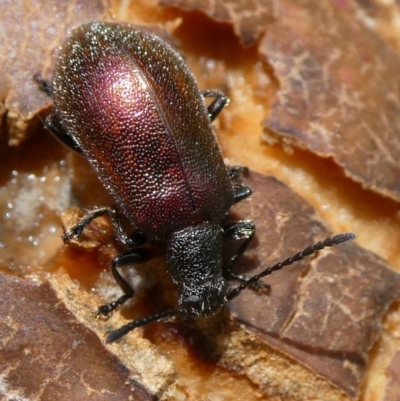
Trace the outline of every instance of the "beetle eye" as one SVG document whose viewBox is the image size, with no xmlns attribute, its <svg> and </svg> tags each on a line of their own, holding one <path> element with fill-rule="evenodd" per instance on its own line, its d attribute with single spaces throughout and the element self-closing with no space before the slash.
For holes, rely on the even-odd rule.
<svg viewBox="0 0 400 401">
<path fill-rule="evenodd" d="M 183 304 L 184 302 L 185 306 L 195 305 L 199 305 L 200 301 L 200 299 L 198 296 L 194 295 L 191 295 L 186 298 L 185 297 Z"/>
</svg>

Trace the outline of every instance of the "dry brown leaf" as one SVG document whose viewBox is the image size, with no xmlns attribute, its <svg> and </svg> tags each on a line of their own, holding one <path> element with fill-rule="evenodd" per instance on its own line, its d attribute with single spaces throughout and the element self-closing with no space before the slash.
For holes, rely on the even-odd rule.
<svg viewBox="0 0 400 401">
<path fill-rule="evenodd" d="M 35 74 L 42 73 L 47 77 L 47 73 L 53 69 L 53 56 L 56 48 L 64 40 L 66 32 L 73 26 L 104 17 L 110 4 L 110 0 L 68 0 L 52 1 L 35 0 L 28 2 L 22 0 L 12 1 L 2 1 L 0 8 L 2 16 L 0 22 L 0 69 L 3 73 L 0 78 L 0 100 L 2 105 L 0 117 L 5 117 L 9 135 L 9 144 L 17 145 L 25 138 L 27 129 L 37 112 L 51 103 L 44 93 L 38 94 L 38 86 L 33 78 Z M 4 136 L 6 127 L 3 125 L 2 135 Z"/>
<path fill-rule="evenodd" d="M 398 350 L 392 359 L 391 363 L 387 369 L 387 373 L 388 379 L 384 396 L 383 401 L 398 401 L 400 398 L 400 378 L 399 374 L 400 370 L 400 350 Z"/>
<path fill-rule="evenodd" d="M 234 29 L 241 41 L 245 45 L 251 45 L 258 39 L 267 26 L 272 21 L 274 15 L 275 5 L 274 1 L 256 0 L 251 1 L 247 0 L 212 1 L 206 2 L 202 0 L 159 0 L 160 6 L 167 6 L 176 7 L 180 9 L 195 11 L 200 11 L 205 13 L 210 17 L 219 21 L 228 23 L 233 25 Z"/>
<path fill-rule="evenodd" d="M 400 298 L 400 275 L 391 270 L 384 261 L 354 244 L 343 244 L 328 252 L 323 252 L 310 263 L 310 259 L 275 273 L 265 280 L 273 287 L 268 298 L 248 290 L 229 306 L 237 318 L 269 344 L 311 368 L 316 373 L 325 377 L 352 397 L 357 397 L 366 372 L 369 353 L 379 334 L 384 314 L 395 300 Z M 278 262 L 311 244 L 326 237 L 328 233 L 316 216 L 315 211 L 307 203 L 285 186 L 272 178 L 253 173 L 247 183 L 255 192 L 248 205 L 239 203 L 235 209 L 240 217 L 253 219 L 257 228 L 257 245 L 252 247 L 240 261 L 239 266 L 249 259 L 256 271 L 261 271 L 272 264 Z"/>
<path fill-rule="evenodd" d="M 382 316 L 393 301 L 400 298 L 400 276 L 387 268 L 383 261 L 353 244 L 339 246 L 335 250 L 322 253 L 313 260 L 309 259 L 273 274 L 266 281 L 272 285 L 271 294 L 247 290 L 229 305 L 237 321 L 256 335 L 252 342 L 268 345 L 307 366 L 352 397 L 357 397 L 363 380 L 368 362 L 368 354 L 379 333 Z M 257 237 L 255 242 L 240 262 L 239 268 L 249 274 L 253 274 L 327 236 L 327 231 L 317 217 L 313 208 L 284 185 L 272 178 L 252 173 L 246 183 L 255 190 L 252 199 L 236 206 L 234 210 L 234 218 L 251 218 L 257 225 Z M 224 333 L 229 326 L 228 321 L 221 333 L 217 328 L 202 346 L 203 357 L 207 356 L 207 349 L 219 355 L 219 364 L 229 370 L 236 371 L 241 365 L 242 373 L 261 386 L 265 380 L 274 380 L 265 373 L 262 379 L 252 377 L 251 367 L 243 367 L 246 359 L 238 348 L 234 358 L 224 350 L 234 337 Z M 60 295 L 77 314 L 83 307 L 93 312 L 97 305 L 78 294 L 71 298 L 71 290 Z M 13 316 L 14 299 L 22 292 L 6 281 L 3 292 L 8 302 L 4 304 L 4 316 Z M 94 233 L 95 243 L 100 249 L 104 246 L 102 236 L 109 239 L 109 229 L 103 220 L 93 225 L 87 233 Z M 48 338 L 46 331 L 54 311 L 42 306 L 38 312 L 40 321 L 45 323 L 46 328 L 35 328 L 36 334 Z M 83 319 L 88 328 L 100 326 L 99 330 L 104 333 L 110 325 L 103 322 L 95 322 L 93 315 L 87 312 Z M 40 300 L 29 300 L 24 294 L 22 303 L 17 309 L 21 309 L 31 316 L 29 305 L 38 304 Z M 15 334 L 33 324 L 23 315 Z M 171 307 L 175 304 L 166 284 L 163 294 Z M 80 330 L 74 334 L 75 341 L 88 344 Z M 77 258 L 73 252 L 66 256 L 70 261 L 63 261 L 65 267 Z M 35 297 L 34 284 L 24 283 Z M 302 384 L 293 377 L 292 384 L 301 388 Z M 62 314 L 57 319 L 65 319 L 68 323 L 72 319 Z M 80 370 L 84 371 L 87 362 L 83 361 Z M 69 333 L 72 329 L 66 328 L 59 331 Z M 89 253 L 88 257 L 97 259 L 97 255 Z M 71 218 L 78 218 L 80 214 L 72 213 Z M 51 341 L 56 345 L 58 333 Z M 56 278 L 52 285 L 60 287 Z M 282 394 L 282 389 L 278 389 L 276 394 Z M 86 248 L 87 240 L 81 245 Z M 258 357 L 255 350 L 253 357 Z M 68 377 L 61 379 L 68 382 Z"/>
<path fill-rule="evenodd" d="M 271 114 L 265 121 L 265 126 L 268 130 L 267 141 L 275 140 L 306 149 L 322 157 L 330 157 L 344 170 L 345 174 L 366 187 L 390 198 L 400 201 L 400 78 L 398 72 L 400 68 L 400 56 L 376 34 L 364 26 L 351 11 L 349 2 L 344 8 L 330 1 L 316 2 L 305 0 L 281 0 L 280 5 L 280 15 L 270 26 L 260 44 L 259 51 L 272 67 L 280 86 L 279 92 L 271 107 Z"/>
<path fill-rule="evenodd" d="M 58 298 L 50 284 L 20 279 L 8 275 L 0 274 L 0 284 L 2 299 L 0 306 L 0 314 L 3 318 L 0 327 L 0 334 L 3 344 L 0 350 L 0 362 L 4 386 L 0 393 L 10 399 L 49 400 L 126 400 L 133 396 L 135 400 L 154 400 L 155 395 L 138 382 L 138 373 L 128 368 L 114 355 L 107 350 L 101 340 L 90 330 L 82 325 Z"/>
<path fill-rule="evenodd" d="M 272 286 L 271 295 L 246 291 L 228 307 L 237 318 L 234 322 L 222 320 L 225 328 L 199 327 L 194 337 L 175 334 L 183 323 L 150 325 L 144 333 L 175 362 L 175 373 L 169 365 L 158 387 L 149 385 L 156 375 L 129 366 L 150 342 L 136 342 L 141 335 L 137 330 L 112 347 L 122 362 L 109 353 L 89 328 L 103 338 L 106 331 L 147 310 L 155 311 L 176 301 L 170 282 L 164 277 L 146 299 L 146 306 L 131 306 L 116 314 L 110 322 L 94 321 L 92 313 L 100 302 L 87 295 L 96 283 L 106 283 L 106 289 L 116 289 L 99 273 L 116 251 L 113 244 L 108 245 L 110 227 L 104 222 L 89 229 L 84 246 L 93 250 L 66 251 L 59 240 L 47 257 L 45 271 L 62 267 L 82 283 L 81 289 L 55 274 L 51 286 L 74 314 L 70 315 L 48 285 L 2 278 L 2 294 L 7 293 L 7 302 L 0 304 L 2 316 L 19 316 L 22 322 L 10 337 L 9 322 L 0 329 L 7 341 L 17 341 L 22 335 L 27 342 L 15 352 L 16 362 L 32 363 L 24 350 L 34 346 L 40 332 L 47 348 L 38 343 L 37 355 L 49 354 L 48 349 L 63 350 L 75 370 L 60 373 L 59 359 L 51 359 L 45 376 L 38 368 L 32 374 L 38 388 L 55 372 L 66 390 L 59 399 L 71 399 L 71 389 L 102 400 L 101 383 L 122 398 L 129 393 L 124 381 L 133 371 L 141 384 L 130 378 L 130 383 L 145 399 L 151 394 L 167 395 L 170 390 L 177 397 L 196 399 L 215 390 L 197 384 L 221 382 L 216 362 L 229 371 L 242 374 L 242 379 L 234 378 L 240 389 L 249 387 L 247 380 L 257 385 L 261 394 L 279 399 L 289 396 L 299 399 L 347 400 L 358 396 L 372 347 L 379 333 L 382 316 L 399 293 L 399 275 L 390 270 L 384 261 L 353 244 L 344 245 L 272 275 L 267 280 Z M 398 150 L 398 56 L 376 36 L 355 19 L 348 9 L 340 9 L 331 2 L 313 2 L 297 0 L 212 2 L 163 0 L 161 4 L 201 12 L 232 27 L 242 43 L 253 44 L 259 38 L 259 58 L 273 67 L 268 71 L 281 88 L 272 105 L 271 115 L 265 122 L 270 139 L 304 148 L 322 157 L 332 157 L 352 179 L 393 199 L 399 199 L 397 154 Z M 69 27 L 104 15 L 108 2 L 49 3 L 34 2 L 28 11 L 18 2 L 4 6 L 2 53 L 0 88 L 13 145 L 19 142 L 33 113 L 45 107 L 49 100 L 30 79 L 36 71 L 50 76 L 53 60 L 50 56 L 63 39 Z M 237 267 L 248 273 L 261 269 L 327 236 L 330 231 L 318 218 L 314 209 L 284 185 L 272 178 L 252 173 L 248 181 L 255 196 L 234 209 L 235 218 L 254 219 L 257 225 L 257 239 Z M 85 196 L 97 202 L 106 199 L 85 182 L 86 163 L 81 169 L 69 161 L 75 176 L 72 184 L 68 180 L 69 173 L 59 168 L 54 174 L 72 186 L 74 196 L 86 207 Z M 175 336 L 190 349 L 196 335 L 202 336 L 202 329 L 206 334 L 196 355 L 191 354 L 179 362 L 175 354 L 180 345 L 171 347 L 168 339 Z M 398 356 L 394 356 L 388 369 L 387 400 L 396 400 Z M 23 148 L 23 166 L 41 166 L 44 158 Z M 25 388 L 11 375 L 7 392 L 21 395 Z M 219 78 L 229 87 L 225 64 L 219 59 Z M 211 365 L 188 374 L 190 364 L 202 366 L 203 358 L 211 359 Z M 97 358 L 101 358 L 99 376 L 85 382 L 87 370 L 94 375 Z M 10 169 L 18 171 L 17 153 L 5 159 Z M 17 18 L 32 28 L 21 35 L 20 26 L 9 24 Z M 74 365 L 75 346 L 85 357 L 80 365 Z M 142 363 L 150 366 L 158 356 L 156 352 Z M 7 356 L 11 342 L 0 350 L 0 358 Z M 26 327 L 37 325 L 37 330 L 26 337 Z M 213 382 L 208 369 L 216 371 L 217 380 Z M 13 228 L 22 238 L 30 233 Z M 268 95 L 259 91 L 257 96 L 269 101 Z M 8 253 L 1 266 L 12 262 Z M 231 382 L 226 390 L 238 393 Z M 9 171 L 4 163 L 4 182 Z M 7 242 L 14 233 L 9 226 Z M 29 249 L 18 243 L 15 249 Z M 107 368 L 115 369 L 108 377 Z M 55 335 L 51 330 L 62 327 Z"/>
</svg>

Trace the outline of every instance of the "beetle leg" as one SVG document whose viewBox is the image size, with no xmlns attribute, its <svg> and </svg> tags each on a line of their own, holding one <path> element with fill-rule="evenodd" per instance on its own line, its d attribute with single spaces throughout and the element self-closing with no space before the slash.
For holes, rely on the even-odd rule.
<svg viewBox="0 0 400 401">
<path fill-rule="evenodd" d="M 238 183 L 233 183 L 234 196 L 233 203 L 234 204 L 235 204 L 251 196 L 252 195 L 252 191 L 250 188 Z"/>
<path fill-rule="evenodd" d="M 202 91 L 201 93 L 204 98 L 207 97 L 214 97 L 216 98 L 207 108 L 208 115 L 211 121 L 212 122 L 219 114 L 227 103 L 229 103 L 229 99 L 221 92 L 217 90 L 205 90 L 207 91 Z"/>
<path fill-rule="evenodd" d="M 236 179 L 241 177 L 242 176 L 248 176 L 249 172 L 249 168 L 244 166 L 231 166 L 233 167 L 228 167 L 228 173 L 231 179 Z"/>
<path fill-rule="evenodd" d="M 62 143 L 66 146 L 72 150 L 82 154 L 82 150 L 79 145 L 76 141 L 74 137 L 69 134 L 61 125 L 57 116 L 57 114 L 53 112 L 46 119 L 44 123 L 46 128 Z"/>
<path fill-rule="evenodd" d="M 242 244 L 237 251 L 231 258 L 223 267 L 223 275 L 226 280 L 236 280 L 243 283 L 247 283 L 250 279 L 250 278 L 243 275 L 237 274 L 232 271 L 233 267 L 237 261 L 239 257 L 243 254 L 249 245 L 255 233 L 255 226 L 253 222 L 249 220 L 245 220 L 243 221 L 239 221 L 234 223 L 228 224 L 223 227 L 225 241 L 236 240 L 244 240 Z M 257 290 L 261 285 L 269 289 L 270 288 L 267 284 L 260 282 L 256 282 L 253 287 Z"/>
<path fill-rule="evenodd" d="M 39 85 L 39 89 L 45 93 L 50 97 L 54 96 L 53 95 L 53 88 L 51 84 L 47 81 L 43 79 L 41 75 L 38 73 L 33 76 L 34 81 Z"/>
<path fill-rule="evenodd" d="M 127 282 L 119 272 L 118 269 L 119 268 L 129 264 L 138 264 L 146 261 L 152 258 L 152 255 L 148 249 L 142 248 L 141 249 L 129 250 L 115 257 L 112 261 L 112 273 L 114 278 L 119 285 L 122 290 L 124 294 L 116 300 L 114 301 L 99 307 L 96 313 L 96 317 L 102 315 L 107 316 L 120 305 L 121 305 L 129 299 L 134 296 L 134 290 L 131 285 Z"/>
<path fill-rule="evenodd" d="M 252 191 L 249 187 L 245 186 L 239 182 L 236 181 L 241 178 L 242 175 L 247 176 L 250 170 L 246 167 L 240 166 L 233 166 L 228 168 L 228 173 L 232 181 L 232 185 L 234 193 L 233 205 L 251 196 L 252 195 Z"/>
<path fill-rule="evenodd" d="M 73 136 L 70 135 L 61 125 L 56 113 L 52 112 L 46 119 L 44 122 L 46 129 L 50 131 L 56 138 L 66 146 L 71 149 L 77 152 L 82 154 L 82 151 L 80 147 Z M 39 89 L 45 93 L 50 97 L 53 97 L 53 88 L 51 84 L 47 81 L 42 78 L 40 74 L 35 74 L 33 78 L 39 86 Z"/>
<path fill-rule="evenodd" d="M 64 242 L 68 242 L 74 236 L 77 240 L 82 233 L 83 229 L 94 219 L 107 213 L 111 221 L 117 237 L 119 241 L 129 248 L 133 248 L 143 244 L 147 239 L 136 230 L 131 236 L 127 236 L 122 227 L 118 215 L 117 210 L 112 206 L 108 206 L 106 207 L 101 207 L 90 210 L 74 227 L 72 227 L 70 231 L 65 234 L 63 238 Z"/>
<path fill-rule="evenodd" d="M 129 332 L 133 330 L 138 327 L 146 325 L 151 322 L 160 320 L 167 317 L 179 315 L 179 314 L 184 315 L 188 315 L 195 314 L 195 311 L 184 309 L 169 309 L 162 312 L 158 313 L 134 320 L 123 326 L 118 329 L 112 331 L 107 335 L 106 339 L 106 343 L 108 344 L 116 341 Z"/>
</svg>

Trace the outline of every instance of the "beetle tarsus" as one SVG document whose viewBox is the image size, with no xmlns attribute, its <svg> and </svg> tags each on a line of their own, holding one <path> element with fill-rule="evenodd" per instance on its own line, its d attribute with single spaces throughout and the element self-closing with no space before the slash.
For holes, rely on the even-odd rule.
<svg viewBox="0 0 400 401">
<path fill-rule="evenodd" d="M 271 288 L 269 284 L 264 282 L 260 280 L 254 282 L 249 285 L 249 288 L 255 291 L 262 291 L 268 293 L 270 292 Z M 233 273 L 235 272 L 229 272 L 224 275 L 227 281 L 228 280 L 234 280 L 245 284 L 253 277 L 248 277 L 244 275 Z"/>
<path fill-rule="evenodd" d="M 232 180 L 233 179 L 239 178 L 242 176 L 243 176 L 247 177 L 249 174 L 249 168 L 245 166 L 233 166 L 228 168 L 228 172 Z"/>
<path fill-rule="evenodd" d="M 186 315 L 192 315 L 191 311 L 184 309 L 169 309 L 162 312 L 132 321 L 116 330 L 111 331 L 107 336 L 105 341 L 107 344 L 112 343 L 116 341 L 131 331 L 138 327 L 143 326 L 151 322 L 160 320 L 171 316 L 175 316 L 179 314 Z"/>
<path fill-rule="evenodd" d="M 252 190 L 248 187 L 242 184 L 239 180 L 244 176 L 249 176 L 249 168 L 242 166 L 235 166 L 231 167 L 228 167 L 228 173 L 230 178 L 232 182 L 233 195 L 234 199 L 233 200 L 233 205 L 245 199 L 249 198 L 252 194 Z"/>
<path fill-rule="evenodd" d="M 36 73 L 33 77 L 34 81 L 38 84 L 40 90 L 45 93 L 50 97 L 54 96 L 53 95 L 53 88 L 51 84 L 48 81 L 44 80 L 40 73 Z"/>
<path fill-rule="evenodd" d="M 234 197 L 233 204 L 235 204 L 245 199 L 249 198 L 252 194 L 252 190 L 248 187 L 245 186 L 241 184 L 233 183 Z"/>
<path fill-rule="evenodd" d="M 255 291 L 262 291 L 269 294 L 271 290 L 271 285 L 260 280 L 258 280 L 250 285 L 250 289 L 254 290 Z M 246 276 L 246 283 L 248 278 Z"/>
<path fill-rule="evenodd" d="M 207 107 L 207 112 L 211 122 L 215 120 L 215 119 L 226 105 L 229 104 L 229 98 L 227 97 L 221 92 L 217 90 L 205 90 L 207 91 L 202 91 L 201 94 L 204 98 L 207 97 L 213 97 L 217 98 Z"/>
<path fill-rule="evenodd" d="M 111 206 L 105 207 L 99 207 L 88 211 L 75 226 L 74 226 L 63 236 L 64 242 L 67 242 L 73 238 L 79 239 L 85 227 L 89 224 L 96 218 L 106 214 L 108 215 L 114 228 L 116 235 L 117 239 L 121 242 L 126 246 L 131 248 L 142 244 L 146 240 L 139 234 L 135 236 L 135 233 L 130 236 L 127 236 L 122 227 L 119 220 L 117 211 L 115 207 Z"/>
<path fill-rule="evenodd" d="M 70 228 L 72 229 L 70 230 L 64 234 L 62 238 L 64 243 L 67 243 L 72 240 L 70 239 L 76 238 L 74 239 L 79 240 L 80 237 L 86 224 L 84 225 L 77 223 L 74 227 Z"/>
<path fill-rule="evenodd" d="M 133 288 L 129 286 L 131 290 L 131 293 L 123 295 L 116 300 L 106 304 L 99 307 L 95 313 L 95 316 L 98 317 L 101 315 L 105 317 L 109 317 L 112 313 L 115 310 L 133 296 L 134 294 Z"/>
<path fill-rule="evenodd" d="M 84 154 L 78 143 L 73 136 L 72 136 L 62 127 L 58 114 L 53 112 L 45 119 L 45 128 L 53 134 L 59 141 L 70 149 L 80 154 Z"/>
<path fill-rule="evenodd" d="M 109 317 L 111 314 L 119 305 L 118 301 L 113 301 L 113 302 L 100 306 L 95 313 L 95 317 L 97 318 L 100 316 Z"/>
</svg>

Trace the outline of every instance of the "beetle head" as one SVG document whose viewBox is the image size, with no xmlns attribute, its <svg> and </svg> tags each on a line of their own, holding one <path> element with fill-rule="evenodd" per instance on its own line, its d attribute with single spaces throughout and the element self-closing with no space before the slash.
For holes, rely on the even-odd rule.
<svg viewBox="0 0 400 401">
<path fill-rule="evenodd" d="M 204 223 L 199 225 L 186 228 L 172 234 L 167 243 L 166 260 L 167 268 L 173 280 L 179 287 L 179 306 L 186 309 L 193 315 L 204 316 L 217 311 L 226 301 L 227 289 L 227 285 L 222 275 L 222 246 L 223 240 L 221 226 L 214 224 Z"/>
</svg>

